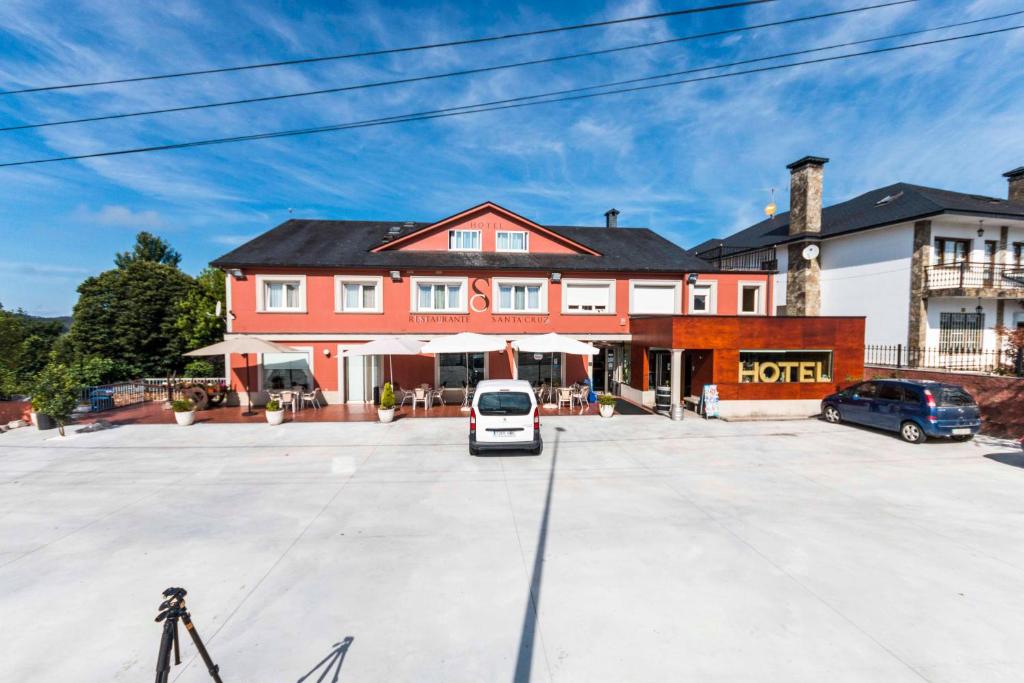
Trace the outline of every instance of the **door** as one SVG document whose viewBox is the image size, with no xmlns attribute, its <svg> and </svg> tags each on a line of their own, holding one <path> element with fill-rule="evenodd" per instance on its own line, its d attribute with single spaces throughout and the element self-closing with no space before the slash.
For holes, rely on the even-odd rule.
<svg viewBox="0 0 1024 683">
<path fill-rule="evenodd" d="M 593 357 L 592 366 L 592 386 L 595 391 L 607 391 L 606 371 L 607 365 L 606 354 L 609 350 L 601 348 Z"/>
<path fill-rule="evenodd" d="M 346 401 L 352 403 L 369 403 L 375 400 L 375 390 L 378 386 L 381 378 L 380 367 L 380 356 L 348 356 L 345 360 L 346 367 L 345 376 Z"/>
<path fill-rule="evenodd" d="M 869 417 L 870 406 L 874 399 L 876 391 L 876 386 L 874 382 L 865 382 L 849 389 L 844 392 L 845 396 L 841 396 L 839 402 L 839 408 L 842 419 L 856 423 L 869 424 L 870 416 Z"/>
<path fill-rule="evenodd" d="M 872 426 L 893 431 L 898 430 L 901 419 L 901 411 L 904 397 L 903 390 L 900 384 L 896 382 L 882 382 L 877 385 L 876 398 L 871 403 L 869 410 L 869 421 Z"/>
<path fill-rule="evenodd" d="M 650 351 L 649 370 L 649 387 L 652 389 L 662 386 L 667 386 L 671 378 L 671 353 L 668 351 Z"/>
</svg>

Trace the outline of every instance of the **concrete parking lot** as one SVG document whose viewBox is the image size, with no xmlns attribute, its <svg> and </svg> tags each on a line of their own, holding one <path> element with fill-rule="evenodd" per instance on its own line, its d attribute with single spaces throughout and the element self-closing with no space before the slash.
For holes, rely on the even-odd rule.
<svg viewBox="0 0 1024 683">
<path fill-rule="evenodd" d="M 1005 442 L 904 444 L 888 434 L 812 421 L 731 423 L 621 416 L 614 418 L 550 418 L 543 425 L 547 449 L 542 456 L 469 457 L 463 420 L 407 420 L 393 424 L 175 425 L 130 426 L 64 438 L 23 428 L 0 436 L 0 675 L 3 681 L 138 681 L 152 678 L 161 628 L 153 622 L 162 589 L 175 584 L 189 589 L 189 608 L 226 681 L 1020 681 L 1024 658 L 1024 455 Z M 188 639 L 184 639 L 185 664 L 173 670 L 172 681 L 209 680 Z"/>
</svg>

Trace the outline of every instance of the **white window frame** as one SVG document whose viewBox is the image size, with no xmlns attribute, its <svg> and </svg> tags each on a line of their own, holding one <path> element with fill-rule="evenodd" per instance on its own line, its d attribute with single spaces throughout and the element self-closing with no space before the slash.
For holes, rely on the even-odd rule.
<svg viewBox="0 0 1024 683">
<path fill-rule="evenodd" d="M 495 252 L 514 253 L 527 253 L 529 250 L 529 232 L 524 230 L 498 230 L 495 234 Z M 503 249 L 499 247 L 499 237 L 504 234 L 506 235 L 521 234 L 524 236 L 524 249 Z"/>
<path fill-rule="evenodd" d="M 501 315 L 536 315 L 548 313 L 548 280 L 544 278 L 513 278 L 504 277 L 492 279 L 492 314 Z M 502 285 L 507 286 L 519 285 L 524 286 L 540 286 L 539 299 L 539 308 L 522 310 L 511 309 L 507 310 L 501 308 L 500 301 L 500 289 Z"/>
<path fill-rule="evenodd" d="M 674 288 L 674 306 L 672 315 L 682 315 L 682 288 L 683 284 L 681 280 L 629 279 L 629 311 L 630 315 L 669 315 L 667 314 L 651 313 L 636 311 L 635 294 L 635 290 L 637 286 L 659 286 L 667 288 L 671 286 Z"/>
<path fill-rule="evenodd" d="M 766 287 L 764 282 L 752 281 L 739 281 L 737 284 L 737 314 L 750 316 L 755 315 L 764 315 L 766 308 Z M 755 288 L 758 290 L 756 311 L 752 312 L 747 312 L 743 310 L 743 294 L 744 288 Z"/>
<path fill-rule="evenodd" d="M 448 232 L 448 247 L 449 251 L 482 251 L 482 230 L 476 229 L 450 229 Z M 474 248 L 458 248 L 453 246 L 453 242 L 457 233 L 475 233 L 477 236 L 477 240 L 478 247 Z"/>
<path fill-rule="evenodd" d="M 617 280 L 613 279 L 569 279 L 563 278 L 561 283 L 562 287 L 561 293 L 562 305 L 561 310 L 564 315 L 616 315 Z M 603 311 L 570 310 L 568 307 L 568 297 L 567 295 L 568 287 L 573 285 L 590 286 L 607 286 L 609 290 L 609 304 L 607 309 Z"/>
<path fill-rule="evenodd" d="M 698 283 L 688 287 L 688 304 L 687 313 L 695 315 L 717 315 L 718 289 L 718 285 L 717 281 L 698 281 Z M 709 291 L 709 310 L 705 311 L 698 311 L 694 310 L 694 296 L 696 288 L 707 288 Z"/>
<path fill-rule="evenodd" d="M 264 313 L 307 313 L 306 282 L 306 275 L 256 275 L 255 279 L 256 289 L 256 302 L 257 312 Z M 267 308 L 265 300 L 265 289 L 267 284 L 274 283 L 287 283 L 290 282 L 299 282 L 299 307 Z"/>
<path fill-rule="evenodd" d="M 293 349 L 295 353 L 306 353 L 308 356 L 308 362 L 310 374 L 310 379 L 313 386 L 311 389 L 317 386 L 314 363 L 315 363 L 315 350 L 313 346 L 297 346 L 288 344 L 288 346 Z M 259 393 L 267 391 L 264 385 L 264 379 L 265 371 L 263 358 L 265 354 L 260 353 L 258 360 L 257 373 L 258 385 L 257 392 Z"/>
<path fill-rule="evenodd" d="M 383 313 L 383 276 L 351 275 L 335 275 L 334 279 L 335 305 L 335 312 L 350 314 Z M 345 299 L 344 286 L 348 284 L 371 285 L 375 287 L 374 307 L 369 308 L 346 308 L 344 303 Z"/>
<path fill-rule="evenodd" d="M 468 277 L 420 276 L 410 277 L 410 311 L 418 313 L 461 314 L 468 313 Z M 460 286 L 460 301 L 458 308 L 432 309 L 420 309 L 418 293 L 420 284 L 456 284 Z"/>
</svg>

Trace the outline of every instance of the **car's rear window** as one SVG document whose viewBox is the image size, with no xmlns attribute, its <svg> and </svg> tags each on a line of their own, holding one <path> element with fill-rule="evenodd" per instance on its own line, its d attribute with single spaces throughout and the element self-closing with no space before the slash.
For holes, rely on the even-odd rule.
<svg viewBox="0 0 1024 683">
<path fill-rule="evenodd" d="M 531 396 L 525 392 L 493 392 L 480 395 L 477 408 L 480 414 L 485 416 L 508 415 L 518 416 L 529 414 L 532 408 Z"/>
<path fill-rule="evenodd" d="M 976 403 L 972 396 L 960 387 L 942 387 L 938 392 L 937 401 L 939 406 L 974 406 Z"/>
</svg>

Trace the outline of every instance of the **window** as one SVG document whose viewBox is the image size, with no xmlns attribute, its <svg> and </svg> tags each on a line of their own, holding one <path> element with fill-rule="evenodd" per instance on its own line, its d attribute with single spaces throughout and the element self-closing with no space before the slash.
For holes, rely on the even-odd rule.
<svg viewBox="0 0 1024 683">
<path fill-rule="evenodd" d="M 1017 268 L 1024 268 L 1024 243 L 1018 242 L 1013 244 L 1013 259 L 1012 264 Z"/>
<path fill-rule="evenodd" d="M 873 398 L 876 396 L 877 386 L 874 382 L 866 382 L 852 388 L 851 393 L 859 398 Z"/>
<path fill-rule="evenodd" d="M 894 382 L 883 382 L 878 385 L 877 398 L 882 399 L 896 401 L 903 401 L 903 392 L 901 386 Z"/>
<path fill-rule="evenodd" d="M 689 313 L 694 314 L 712 314 L 716 312 L 717 303 L 716 300 L 716 287 L 714 283 L 707 283 L 701 284 L 699 283 L 690 287 L 689 304 Z"/>
<path fill-rule="evenodd" d="M 952 265 L 968 260 L 971 246 L 971 241 L 967 239 L 941 238 L 936 238 L 936 263 L 940 265 Z"/>
<path fill-rule="evenodd" d="M 411 295 L 410 310 L 421 312 L 467 313 L 467 278 L 425 277 L 411 277 Z"/>
<path fill-rule="evenodd" d="M 262 386 L 264 391 L 287 390 L 295 386 L 308 390 L 313 389 L 312 356 L 312 349 L 306 351 L 282 353 L 262 353 Z"/>
<path fill-rule="evenodd" d="M 765 309 L 764 300 L 764 283 L 746 283 L 740 282 L 738 293 L 738 312 L 742 315 L 756 315 L 763 314 Z"/>
<path fill-rule="evenodd" d="M 449 233 L 449 249 L 463 251 L 479 251 L 481 248 L 481 231 L 477 230 L 451 230 Z"/>
<path fill-rule="evenodd" d="M 439 386 L 455 388 L 466 386 L 468 381 L 469 386 L 475 387 L 479 381 L 485 379 L 486 371 L 486 353 L 466 353 L 444 354 L 437 354 L 437 382 Z"/>
<path fill-rule="evenodd" d="M 615 280 L 562 280 L 562 312 L 574 314 L 615 314 Z"/>
<path fill-rule="evenodd" d="M 257 310 L 261 312 L 305 312 L 306 308 L 305 293 L 305 276 L 266 276 L 258 275 L 256 279 L 257 295 Z"/>
<path fill-rule="evenodd" d="M 336 276 L 335 311 L 345 313 L 370 313 L 382 312 L 382 277 Z"/>
<path fill-rule="evenodd" d="M 950 312 L 941 312 L 940 317 L 940 338 L 939 343 L 940 353 L 951 353 L 976 352 L 982 350 L 982 339 L 985 317 L 984 313 Z"/>
<path fill-rule="evenodd" d="M 496 231 L 496 250 L 500 252 L 524 252 L 528 251 L 528 233 L 524 231 Z"/>
<path fill-rule="evenodd" d="M 493 312 L 498 313 L 547 313 L 547 279 L 519 280 L 496 279 L 494 281 L 494 299 Z"/>
<path fill-rule="evenodd" d="M 663 314 L 672 315 L 681 313 L 681 281 L 636 280 L 630 280 L 630 314 Z"/>
<path fill-rule="evenodd" d="M 559 384 L 561 377 L 561 353 L 535 353 L 519 351 L 517 355 L 517 366 L 518 378 L 529 382 L 535 386 L 546 384 Z"/>
</svg>

